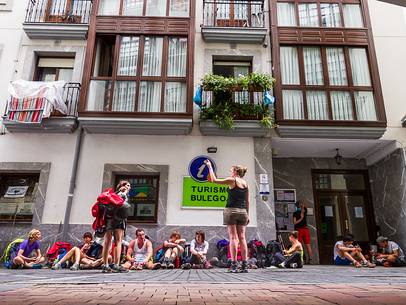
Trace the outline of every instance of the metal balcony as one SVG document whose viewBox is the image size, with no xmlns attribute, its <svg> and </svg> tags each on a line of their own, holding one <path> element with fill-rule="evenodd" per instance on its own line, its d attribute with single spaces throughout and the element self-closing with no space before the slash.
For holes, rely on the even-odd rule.
<svg viewBox="0 0 406 305">
<path fill-rule="evenodd" d="M 89 22 L 92 10 L 93 0 L 29 0 L 25 20 L 23 24 L 23 28 L 27 35 L 32 39 L 74 39 L 85 40 L 87 36 Z"/>
</svg>

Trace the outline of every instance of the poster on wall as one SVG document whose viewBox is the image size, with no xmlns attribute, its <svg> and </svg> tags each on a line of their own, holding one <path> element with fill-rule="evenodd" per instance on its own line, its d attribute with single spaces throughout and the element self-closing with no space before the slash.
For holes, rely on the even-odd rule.
<svg viewBox="0 0 406 305">
<path fill-rule="evenodd" d="M 192 177 L 187 176 L 183 178 L 183 189 L 182 208 L 194 208 L 203 209 L 207 208 L 211 209 L 216 208 L 220 209 L 224 208 L 227 202 L 228 194 L 228 185 L 221 185 L 208 182 L 197 182 Z"/>
<path fill-rule="evenodd" d="M 274 189 L 275 206 L 276 228 L 279 231 L 290 231 L 294 229 L 293 220 L 293 214 L 295 210 L 296 194 L 295 189 Z"/>
<path fill-rule="evenodd" d="M 27 191 L 29 187 L 30 186 L 9 186 L 4 196 L 4 198 L 20 198 L 25 197 Z"/>
</svg>

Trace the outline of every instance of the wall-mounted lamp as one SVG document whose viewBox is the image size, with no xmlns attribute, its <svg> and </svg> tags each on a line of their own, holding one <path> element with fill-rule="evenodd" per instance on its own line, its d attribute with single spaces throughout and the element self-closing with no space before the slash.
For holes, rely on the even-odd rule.
<svg viewBox="0 0 406 305">
<path fill-rule="evenodd" d="M 341 164 L 343 157 L 340 153 L 339 148 L 336 148 L 336 153 L 335 158 L 334 156 L 337 165 L 341 165 Z"/>
<path fill-rule="evenodd" d="M 207 153 L 217 153 L 217 147 L 213 146 L 207 148 Z"/>
</svg>

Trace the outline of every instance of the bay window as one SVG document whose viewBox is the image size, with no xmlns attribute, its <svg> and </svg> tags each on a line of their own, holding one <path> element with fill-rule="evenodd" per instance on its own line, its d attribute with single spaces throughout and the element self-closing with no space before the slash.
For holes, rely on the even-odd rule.
<svg viewBox="0 0 406 305">
<path fill-rule="evenodd" d="M 90 111 L 119 112 L 176 112 L 185 113 L 187 106 L 187 58 L 188 50 L 186 37 L 164 36 L 118 36 L 98 36 L 94 55 L 93 75 L 90 82 L 86 110 Z"/>
<path fill-rule="evenodd" d="M 190 0 L 99 0 L 98 15 L 112 16 L 116 16 L 120 15 L 125 16 L 143 16 L 162 17 L 166 16 L 173 17 L 189 17 L 190 5 Z"/>
<path fill-rule="evenodd" d="M 303 47 L 293 46 L 280 46 L 280 72 L 281 70 L 283 116 L 284 120 L 326 120 L 351 121 L 355 120 L 362 121 L 377 121 L 373 90 L 366 48 L 338 47 L 329 47 L 307 46 Z"/>
</svg>

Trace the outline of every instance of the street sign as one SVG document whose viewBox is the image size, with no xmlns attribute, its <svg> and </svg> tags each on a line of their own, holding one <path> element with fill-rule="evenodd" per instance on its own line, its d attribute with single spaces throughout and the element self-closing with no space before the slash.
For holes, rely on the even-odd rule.
<svg viewBox="0 0 406 305">
<path fill-rule="evenodd" d="M 214 172 L 216 172 L 216 166 L 214 162 L 210 157 L 202 155 L 203 156 L 198 156 L 193 159 L 189 164 L 189 174 L 195 181 L 202 182 L 206 182 L 208 181 L 207 176 L 208 178 L 209 171 L 207 165 L 203 162 L 208 159 L 211 162 Z"/>
</svg>

